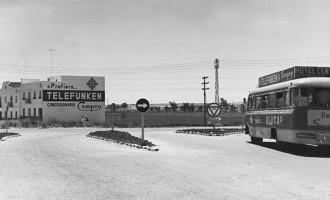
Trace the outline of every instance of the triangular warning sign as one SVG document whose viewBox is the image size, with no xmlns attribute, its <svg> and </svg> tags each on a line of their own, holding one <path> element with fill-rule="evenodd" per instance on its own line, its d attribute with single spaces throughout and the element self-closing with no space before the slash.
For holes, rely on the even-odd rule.
<svg viewBox="0 0 330 200">
<path fill-rule="evenodd" d="M 212 117 L 216 117 L 220 114 L 221 110 L 221 109 L 220 105 L 216 103 L 213 103 L 208 105 L 208 110 L 207 108 L 208 114 Z"/>
</svg>

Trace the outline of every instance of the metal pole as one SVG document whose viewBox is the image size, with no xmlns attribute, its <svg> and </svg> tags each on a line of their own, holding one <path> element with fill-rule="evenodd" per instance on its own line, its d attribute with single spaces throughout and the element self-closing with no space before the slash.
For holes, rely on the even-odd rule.
<svg viewBox="0 0 330 200">
<path fill-rule="evenodd" d="M 145 114 L 141 113 L 141 124 L 142 130 L 142 134 L 141 137 L 143 143 L 144 141 L 144 115 Z"/>
<path fill-rule="evenodd" d="M 114 130 L 114 115 L 115 109 L 114 111 L 115 105 L 113 102 L 112 107 L 112 133 Z"/>
</svg>

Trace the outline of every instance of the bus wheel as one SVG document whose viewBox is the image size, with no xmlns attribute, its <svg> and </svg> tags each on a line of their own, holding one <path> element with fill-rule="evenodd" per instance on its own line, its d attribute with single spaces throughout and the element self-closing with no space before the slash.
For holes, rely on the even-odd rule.
<svg viewBox="0 0 330 200">
<path fill-rule="evenodd" d="M 258 144 L 262 142 L 263 140 L 263 138 L 260 138 L 251 136 L 251 143 L 256 144 Z"/>
</svg>

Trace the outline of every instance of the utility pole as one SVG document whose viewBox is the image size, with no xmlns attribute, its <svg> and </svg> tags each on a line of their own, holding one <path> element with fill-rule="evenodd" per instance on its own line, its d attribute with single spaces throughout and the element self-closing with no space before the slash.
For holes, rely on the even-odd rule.
<svg viewBox="0 0 330 200">
<path fill-rule="evenodd" d="M 209 78 L 205 76 L 201 78 L 203 79 L 203 80 L 202 84 L 204 85 L 202 89 L 203 91 L 204 89 L 204 125 L 206 128 L 206 90 L 210 89 L 208 88 L 206 88 L 206 84 L 209 84 L 209 82 L 206 82 L 206 79 Z"/>
<path fill-rule="evenodd" d="M 48 49 L 49 52 L 50 50 L 51 60 L 51 76 L 53 76 L 52 71 L 52 52 L 56 50 L 52 49 Z"/>
</svg>

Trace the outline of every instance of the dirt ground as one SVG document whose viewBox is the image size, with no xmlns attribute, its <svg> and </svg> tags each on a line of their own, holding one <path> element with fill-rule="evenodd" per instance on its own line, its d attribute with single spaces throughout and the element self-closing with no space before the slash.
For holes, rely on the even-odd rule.
<svg viewBox="0 0 330 200">
<path fill-rule="evenodd" d="M 330 156 L 319 155 L 316 148 L 308 146 L 299 149 L 279 150 L 272 140 L 267 140 L 261 145 L 254 145 L 249 142 L 249 137 L 243 134 L 214 137 L 198 135 L 178 134 L 174 132 L 185 127 L 178 128 L 145 128 L 145 138 L 156 144 L 160 151 L 154 152 L 133 148 L 86 137 L 88 133 L 103 129 L 91 128 L 19 129 L 11 129 L 10 131 L 20 133 L 22 137 L 12 138 L 0 143 L 0 199 L 37 199 L 89 199 L 216 199 L 330 199 Z M 141 129 L 119 129 L 137 136 L 141 134 Z"/>
</svg>

